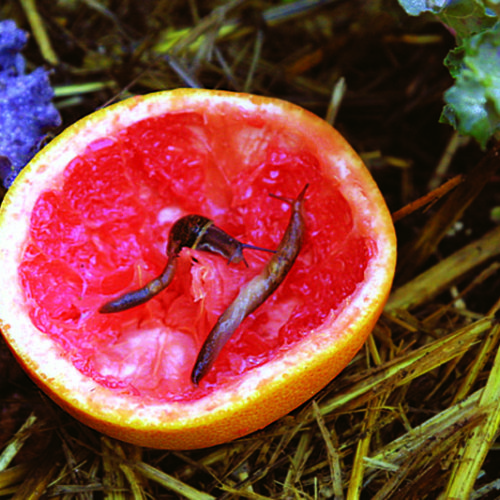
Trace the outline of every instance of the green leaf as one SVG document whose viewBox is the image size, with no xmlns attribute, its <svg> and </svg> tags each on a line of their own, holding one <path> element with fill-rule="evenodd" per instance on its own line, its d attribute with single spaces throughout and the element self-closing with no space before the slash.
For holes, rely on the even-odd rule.
<svg viewBox="0 0 500 500">
<path fill-rule="evenodd" d="M 409 15 L 417 16 L 425 12 L 431 12 L 435 14 L 439 13 L 447 3 L 446 0 L 398 0 L 400 4 L 406 11 Z"/>
<path fill-rule="evenodd" d="M 491 10 L 498 16 L 500 15 L 500 0 L 486 0 L 486 4 L 487 8 Z"/>
<path fill-rule="evenodd" d="M 479 0 L 470 0 L 464 1 L 460 1 L 448 2 L 448 6 L 441 11 L 438 15 L 439 19 L 446 25 L 453 29 L 456 34 L 457 40 L 459 42 L 475 34 L 479 33 L 492 27 L 496 23 L 497 19 L 493 12 L 489 11 L 485 6 L 483 2 Z"/>
<path fill-rule="evenodd" d="M 456 35 L 458 47 L 449 53 L 445 62 L 455 80 L 455 84 L 444 95 L 446 103 L 440 121 L 452 124 L 461 134 L 474 137 L 484 149 L 489 139 L 500 129 L 500 0 L 398 0 L 402 7 L 411 15 L 419 15 L 423 13 L 432 13 Z"/>
<path fill-rule="evenodd" d="M 490 137 L 500 129 L 500 22 L 492 28 L 484 31 L 465 40 L 462 46 L 452 51 L 445 61 L 456 81 L 455 85 L 445 92 L 446 105 L 440 120 L 452 124 L 461 134 L 473 136 L 484 148 Z"/>
<path fill-rule="evenodd" d="M 400 5 L 411 15 L 419 15 L 426 12 L 430 12 L 436 15 L 442 23 L 449 27 L 456 34 L 458 44 L 475 33 L 479 33 L 493 26 L 497 20 L 495 13 L 495 5 L 486 4 L 483 0 L 399 0 Z"/>
</svg>

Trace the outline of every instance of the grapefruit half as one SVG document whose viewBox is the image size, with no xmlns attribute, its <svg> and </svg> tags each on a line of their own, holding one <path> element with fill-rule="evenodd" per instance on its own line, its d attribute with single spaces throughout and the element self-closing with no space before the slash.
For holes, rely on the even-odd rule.
<svg viewBox="0 0 500 500">
<path fill-rule="evenodd" d="M 13 353 L 34 381 L 57 403 L 86 425 L 121 440 L 156 448 L 185 449 L 206 447 L 231 440 L 263 427 L 305 402 L 338 374 L 360 349 L 380 314 L 390 290 L 395 265 L 396 247 L 393 225 L 382 196 L 366 168 L 344 139 L 323 120 L 299 107 L 279 100 L 229 92 L 181 89 L 131 98 L 94 113 L 65 130 L 30 162 L 7 193 L 0 211 L 0 328 Z M 184 248 L 174 280 L 167 289 L 143 305 L 115 314 L 99 314 L 99 306 L 128 290 L 138 288 L 160 273 L 166 262 L 165 250 L 170 227 L 181 215 L 201 213 L 240 242 L 276 249 L 290 219 L 290 206 L 268 193 L 292 199 L 309 183 L 304 203 L 306 232 L 302 250 L 288 275 L 275 293 L 242 323 L 220 354 L 207 376 L 196 387 L 189 377 L 199 351 L 213 324 L 237 295 L 240 288 L 263 270 L 271 255 L 245 249 L 247 264 L 229 264 L 219 256 Z"/>
</svg>

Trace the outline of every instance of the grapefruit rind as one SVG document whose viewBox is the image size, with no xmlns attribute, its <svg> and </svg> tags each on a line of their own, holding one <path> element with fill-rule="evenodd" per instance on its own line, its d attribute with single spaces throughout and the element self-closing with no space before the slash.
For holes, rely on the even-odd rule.
<svg viewBox="0 0 500 500">
<path fill-rule="evenodd" d="M 132 98 L 96 112 L 71 126 L 40 152 L 22 172 L 6 195 L 0 211 L 0 259 L 3 269 L 0 285 L 0 328 L 15 356 L 38 385 L 62 407 L 82 422 L 110 436 L 137 444 L 156 448 L 185 449 L 206 447 L 228 441 L 262 428 L 295 408 L 318 392 L 347 365 L 366 340 L 382 310 L 390 290 L 396 259 L 395 235 L 390 215 L 375 183 L 358 156 L 335 130 L 316 116 L 292 104 L 278 100 L 224 92 L 181 89 Z M 249 371 L 240 378 L 200 399 L 186 402 L 148 401 L 102 386 L 76 369 L 62 348 L 34 326 L 27 313 L 17 269 L 20 264 L 29 234 L 30 216 L 36 201 L 43 191 L 60 186 L 63 171 L 74 158 L 85 151 L 86 145 L 141 120 L 169 112 L 204 109 L 256 113 L 262 120 L 274 120 L 313 136 L 326 165 L 330 167 L 324 174 L 341 182 L 342 193 L 354 208 L 355 219 L 362 233 L 369 235 L 376 241 L 377 250 L 368 263 L 363 284 L 347 300 L 338 316 L 330 315 L 324 323 L 286 351 L 279 352 L 274 359 Z"/>
</svg>

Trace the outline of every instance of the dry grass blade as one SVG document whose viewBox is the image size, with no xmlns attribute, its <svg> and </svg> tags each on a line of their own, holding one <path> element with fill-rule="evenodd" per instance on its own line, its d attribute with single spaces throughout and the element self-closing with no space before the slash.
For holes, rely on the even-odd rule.
<svg viewBox="0 0 500 500">
<path fill-rule="evenodd" d="M 272 500 L 272 497 L 264 496 L 254 492 L 230 487 L 230 486 L 224 484 L 223 489 L 228 497 L 229 498 L 245 498 L 253 500 Z"/>
<path fill-rule="evenodd" d="M 463 147 L 469 143 L 471 139 L 470 137 L 465 137 L 455 131 L 452 135 L 431 178 L 428 183 L 428 187 L 429 191 L 433 192 L 433 190 L 439 189 L 439 187 L 442 183 L 459 148 Z"/>
<path fill-rule="evenodd" d="M 380 415 L 380 411 L 384 406 L 389 396 L 389 390 L 368 402 L 363 421 L 360 438 L 357 445 L 348 488 L 347 499 L 352 500 L 359 498 L 363 488 L 363 480 L 365 472 L 366 459 L 369 454 L 370 445 L 373 433 L 377 427 L 377 423 L 381 420 Z M 370 352 L 378 367 L 381 365 L 380 355 L 372 335 L 371 334 L 368 344 Z"/>
<path fill-rule="evenodd" d="M 53 48 L 49 37 L 45 28 L 44 23 L 37 9 L 35 0 L 21 0 L 21 4 L 25 12 L 34 34 L 35 38 L 44 57 L 47 62 L 53 65 L 59 64 L 59 59 Z"/>
<path fill-rule="evenodd" d="M 197 460 L 190 459 L 188 454 L 175 453 L 176 456 L 188 463 L 177 470 L 177 477 L 185 481 L 191 479 L 200 469 L 215 477 L 211 468 L 230 461 L 235 457 L 239 457 L 243 463 L 246 458 L 246 454 L 251 454 L 257 449 L 262 448 L 262 442 L 256 441 L 252 447 L 243 441 L 238 441 L 233 443 L 229 449 L 223 448 L 217 448 L 213 451 L 197 458 Z M 238 467 L 238 464 L 233 467 Z"/>
<path fill-rule="evenodd" d="M 465 377 L 455 395 L 453 400 L 454 402 L 461 401 L 471 390 L 485 366 L 489 358 L 498 348 L 500 337 L 500 325 L 496 324 L 492 329 L 490 333 L 482 343 L 479 351 L 471 366 L 469 368 Z"/>
<path fill-rule="evenodd" d="M 253 87 L 253 79 L 256 72 L 261 54 L 264 41 L 264 29 L 260 27 L 257 32 L 253 49 L 253 53 L 251 59 L 249 70 L 246 77 L 243 89 L 244 92 L 250 92 Z"/>
<path fill-rule="evenodd" d="M 386 311 L 394 311 L 400 309 L 411 309 L 428 302 L 465 276 L 470 271 L 481 265 L 500 254 L 500 227 L 497 227 L 478 240 L 473 242 L 459 250 L 444 260 L 422 273 L 413 280 L 398 288 L 390 296 L 386 306 Z"/>
<path fill-rule="evenodd" d="M 271 471 L 280 467 L 289 462 L 287 455 L 278 460 L 258 468 L 254 468 L 250 473 L 245 472 L 243 480 L 233 486 L 231 485 L 221 484 L 220 487 L 225 493 L 216 497 L 220 500 L 227 500 L 232 499 L 231 492 L 237 491 L 242 495 L 249 495 L 254 494 L 253 490 L 251 486 L 258 483 L 269 475 Z"/>
<path fill-rule="evenodd" d="M 136 474 L 131 467 L 123 463 L 119 465 L 119 466 L 130 486 L 130 492 L 132 496 L 133 500 L 146 500 L 146 494 L 142 486 L 139 482 Z"/>
<path fill-rule="evenodd" d="M 338 394 L 333 397 L 322 402 L 320 406 L 322 415 L 326 415 L 339 409 L 353 409 L 382 393 L 406 384 L 444 364 L 457 356 L 461 355 L 480 341 L 483 336 L 491 327 L 493 319 L 485 318 L 474 323 L 405 355 L 401 356 L 383 364 L 378 367 L 353 377 L 345 382 L 345 388 Z"/>
<path fill-rule="evenodd" d="M 211 500 L 216 498 L 211 495 L 202 492 L 150 465 L 144 462 L 131 463 L 131 467 L 138 473 L 148 479 L 157 483 L 189 500 Z"/>
<path fill-rule="evenodd" d="M 433 440 L 436 435 L 446 433 L 446 429 L 453 428 L 454 429 L 463 427 L 463 422 L 468 422 L 473 418 L 477 411 L 477 404 L 481 395 L 481 390 L 470 396 L 464 401 L 450 407 L 394 440 L 384 446 L 369 457 L 367 469 L 372 471 L 368 473 L 369 480 L 373 480 L 377 475 L 384 473 L 385 470 L 398 470 L 399 466 L 405 462 L 412 456 L 418 453 L 418 450 Z M 384 464 L 384 467 L 380 467 L 376 464 Z"/>
<path fill-rule="evenodd" d="M 283 492 L 286 494 L 291 494 L 295 485 L 299 483 L 307 462 L 313 451 L 313 449 L 311 445 L 313 437 L 312 432 L 303 432 L 301 435 L 298 443 L 294 451 L 294 455 L 290 457 L 290 464 L 283 487 Z M 331 429 L 330 432 L 334 432 Z"/>
<path fill-rule="evenodd" d="M 429 481 L 434 481 L 434 487 L 444 483 L 445 476 L 442 470 L 442 464 L 451 450 L 466 437 L 468 431 L 479 423 L 484 416 L 475 411 L 471 418 L 462 418 L 452 426 L 448 426 L 436 432 L 408 457 L 401 465 L 398 470 L 383 486 L 372 499 L 376 500 L 406 498 L 409 494 L 413 498 L 419 498 L 418 490 Z M 408 480 L 411 475 L 415 476 L 412 480 Z"/>
<path fill-rule="evenodd" d="M 223 19 L 233 10 L 245 4 L 249 0 L 231 0 L 231 1 L 213 10 L 213 12 L 208 16 L 200 21 L 194 28 L 190 29 L 186 36 L 177 42 L 172 48 L 172 52 L 175 54 L 179 54 L 188 47 L 206 32 L 214 27 L 218 27 Z"/>
<path fill-rule="evenodd" d="M 454 470 L 445 495 L 446 498 L 468 498 L 471 494 L 481 467 L 490 448 L 500 429 L 500 350 L 497 350 L 495 360 L 487 382 L 478 403 L 478 412 L 485 412 L 486 417 L 482 423 L 472 430 Z"/>
<path fill-rule="evenodd" d="M 333 126 L 340 109 L 341 104 L 347 89 L 347 86 L 345 78 L 341 77 L 335 84 L 333 87 L 331 96 L 328 108 L 326 115 L 325 120 Z"/>
<path fill-rule="evenodd" d="M 5 470 L 22 447 L 30 435 L 30 431 L 37 420 L 36 416 L 32 414 L 27 419 L 23 425 L 11 440 L 10 442 L 4 449 L 0 456 L 0 471 Z"/>
<path fill-rule="evenodd" d="M 57 459 L 61 458 L 52 449 L 50 453 L 48 453 L 30 467 L 30 472 L 25 480 L 17 489 L 15 494 L 11 500 L 36 500 L 42 497 L 50 483 L 54 480 L 61 466 Z"/>
<path fill-rule="evenodd" d="M 120 500 L 129 498 L 129 490 L 133 500 L 145 500 L 146 494 L 136 472 L 129 463 L 125 452 L 120 442 L 103 436 L 101 437 L 102 449 L 102 460 L 104 472 L 103 481 L 106 490 L 109 491 L 108 496 L 108 500 Z M 132 446 L 128 446 L 130 454 L 140 455 L 139 448 Z M 134 456 L 135 460 L 140 456 Z"/>
<path fill-rule="evenodd" d="M 372 433 L 367 431 L 373 427 L 378 417 L 378 408 L 381 402 L 387 398 L 388 394 L 386 392 L 385 394 L 370 401 L 367 406 L 361 437 L 358 442 L 350 479 L 347 497 L 348 500 L 355 500 L 360 497 L 363 487 L 363 480 L 365 469 L 365 459 L 368 455 Z"/>
<path fill-rule="evenodd" d="M 1 497 L 13 494 L 17 489 L 19 484 L 26 476 L 29 470 L 29 465 L 26 463 L 18 465 L 0 471 L 0 497 Z"/>
<path fill-rule="evenodd" d="M 108 491 L 108 498 L 111 500 L 125 500 L 127 496 L 125 492 L 126 481 L 122 470 L 119 466 L 119 462 L 120 454 L 119 445 L 114 446 L 114 442 L 108 438 L 102 437 L 102 454 L 103 476 L 103 485 L 106 491 Z"/>
<path fill-rule="evenodd" d="M 333 489 L 334 498 L 337 500 L 344 500 L 343 487 L 342 472 L 339 453 L 338 450 L 338 444 L 334 443 L 321 414 L 319 407 L 315 400 L 312 401 L 312 406 L 315 418 L 326 446 L 327 451 Z"/>
</svg>

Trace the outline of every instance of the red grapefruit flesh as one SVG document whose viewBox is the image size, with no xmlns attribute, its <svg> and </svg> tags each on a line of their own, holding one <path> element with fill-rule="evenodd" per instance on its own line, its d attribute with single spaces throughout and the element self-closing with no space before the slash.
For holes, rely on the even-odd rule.
<svg viewBox="0 0 500 500">
<path fill-rule="evenodd" d="M 337 375 L 360 349 L 381 312 L 391 286 L 395 262 L 395 239 L 392 221 L 380 193 L 364 165 L 341 136 L 321 119 L 298 107 L 282 101 L 243 94 L 200 90 L 178 90 L 129 99 L 94 113 L 67 129 L 32 160 L 6 195 L 0 214 L 0 257 L 3 269 L 0 281 L 0 328 L 13 352 L 38 385 L 71 414 L 92 427 L 119 439 L 152 447 L 177 449 L 200 448 L 231 440 L 265 426 L 307 400 Z M 248 269 L 243 263 L 228 265 L 222 257 L 192 250 L 182 251 L 176 276 L 168 288 L 148 303 L 120 313 L 105 315 L 98 313 L 99 306 L 124 292 L 138 288 L 160 273 L 166 262 L 165 249 L 171 224 L 182 215 L 199 213 L 213 219 L 217 225 L 242 242 L 276 249 L 288 224 L 290 206 L 268 194 L 294 198 L 308 182 L 309 188 L 305 199 L 306 233 L 303 249 L 289 274 L 275 293 L 242 323 L 198 387 L 189 380 L 194 361 L 210 329 L 244 284 L 262 271 L 271 256 L 263 252 L 245 250 Z"/>
</svg>

